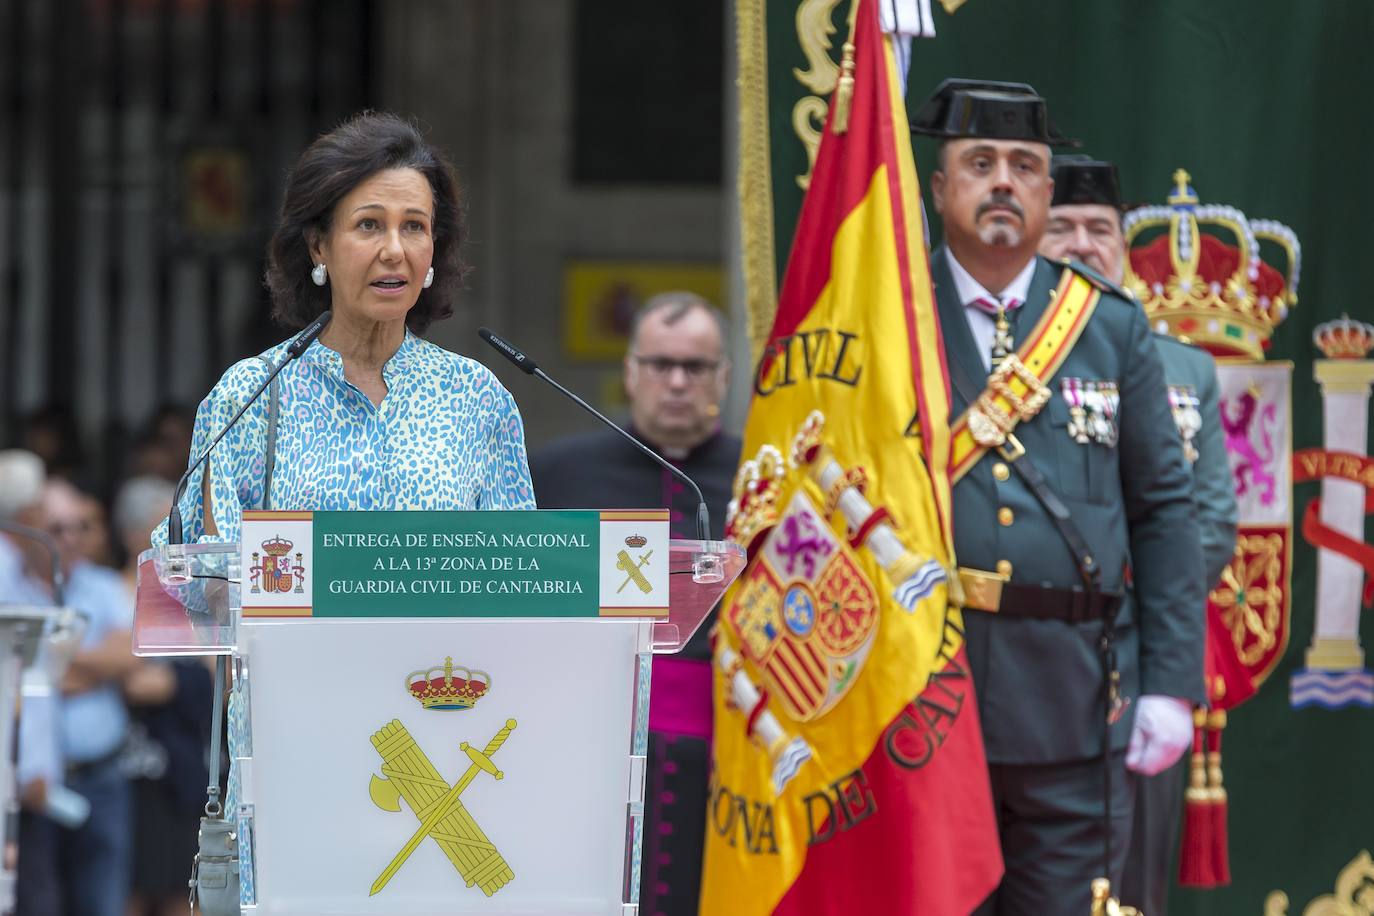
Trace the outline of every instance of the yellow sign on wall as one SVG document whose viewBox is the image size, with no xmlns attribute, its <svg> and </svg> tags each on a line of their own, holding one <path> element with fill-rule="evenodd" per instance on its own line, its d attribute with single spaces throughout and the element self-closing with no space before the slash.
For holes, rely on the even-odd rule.
<svg viewBox="0 0 1374 916">
<path fill-rule="evenodd" d="M 573 260 L 566 263 L 564 274 L 564 347 L 571 357 L 587 360 L 617 360 L 625 354 L 632 317 L 644 301 L 657 294 L 675 290 L 694 292 L 718 307 L 722 307 L 724 288 L 723 271 L 719 264 L 698 262 L 669 262 Z"/>
</svg>

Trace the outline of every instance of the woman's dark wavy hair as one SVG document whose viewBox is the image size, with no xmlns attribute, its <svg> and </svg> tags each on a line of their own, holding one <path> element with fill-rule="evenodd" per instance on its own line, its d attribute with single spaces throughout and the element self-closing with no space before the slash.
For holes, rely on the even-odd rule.
<svg viewBox="0 0 1374 916">
<path fill-rule="evenodd" d="M 416 124 L 390 113 L 362 112 L 313 142 L 303 153 L 288 178 L 277 227 L 269 243 L 265 281 L 273 300 L 272 316 L 285 327 L 302 328 L 330 305 L 329 286 L 316 287 L 311 280 L 310 242 L 328 232 L 334 210 L 342 198 L 374 174 L 390 169 L 411 168 L 423 174 L 431 187 L 435 209 L 433 228 L 435 279 L 430 288 L 423 289 L 405 321 L 412 332 L 422 334 L 433 321 L 449 318 L 468 269 L 460 251 L 467 234 L 465 204 L 454 168 L 436 149 L 428 144 Z"/>
</svg>

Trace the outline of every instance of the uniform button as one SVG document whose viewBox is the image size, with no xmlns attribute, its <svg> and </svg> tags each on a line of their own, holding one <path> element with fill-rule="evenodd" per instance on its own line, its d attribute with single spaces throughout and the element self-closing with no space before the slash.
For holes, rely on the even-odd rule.
<svg viewBox="0 0 1374 916">
<path fill-rule="evenodd" d="M 996 462 L 993 466 L 993 473 L 996 480 L 1001 481 L 1008 481 L 1010 474 L 1008 465 L 1002 462 Z"/>
<path fill-rule="evenodd" d="M 1014 515 L 1012 511 L 1009 507 L 1001 507 L 998 511 L 998 520 L 1001 525 L 1005 527 L 1011 526 L 1014 520 Z"/>
<path fill-rule="evenodd" d="M 1004 576 L 1009 577 L 1011 576 L 1013 569 L 1012 563 L 1005 559 L 997 561 L 996 568 L 997 573 Z"/>
</svg>

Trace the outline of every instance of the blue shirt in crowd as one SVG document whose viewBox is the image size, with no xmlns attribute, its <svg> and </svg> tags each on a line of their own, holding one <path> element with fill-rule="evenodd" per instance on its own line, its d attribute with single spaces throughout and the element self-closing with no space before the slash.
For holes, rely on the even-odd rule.
<svg viewBox="0 0 1374 916">
<path fill-rule="evenodd" d="M 128 727 L 128 714 L 118 684 L 107 684 L 90 691 L 44 702 L 29 689 L 21 722 L 21 783 L 27 766 L 52 780 L 54 766 L 25 755 L 24 735 L 30 735 L 30 753 L 46 757 L 48 752 L 36 745 L 47 740 L 37 736 L 48 729 L 38 721 L 59 709 L 56 733 L 63 763 L 76 766 L 105 758 L 119 750 Z M 83 561 L 76 563 L 68 574 L 64 596 L 66 604 L 83 613 L 88 620 L 81 647 L 84 651 L 100 644 L 114 631 L 131 629 L 133 620 L 132 601 L 118 573 Z M 53 603 L 46 586 L 23 572 L 20 553 L 0 538 L 0 601 L 41 606 Z M 36 667 L 41 669 L 41 652 Z"/>
</svg>

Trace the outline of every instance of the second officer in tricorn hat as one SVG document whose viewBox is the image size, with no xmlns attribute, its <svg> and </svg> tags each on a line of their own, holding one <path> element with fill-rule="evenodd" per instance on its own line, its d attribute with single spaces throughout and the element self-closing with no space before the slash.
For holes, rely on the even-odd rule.
<svg viewBox="0 0 1374 916">
<path fill-rule="evenodd" d="M 1231 560 L 1236 540 L 1236 501 L 1218 406 L 1218 382 L 1216 364 L 1208 352 L 1156 331 L 1154 338 L 1164 369 L 1171 411 L 1192 477 L 1203 563 L 1203 587 L 1208 590 Z M 1112 163 L 1077 154 L 1054 157 L 1051 166 L 1054 189 L 1047 230 L 1038 250 L 1052 261 L 1078 260 L 1118 284 L 1123 280 L 1127 249 L 1122 229 L 1122 200 L 1117 170 Z M 1165 916 L 1173 870 L 1173 851 L 1183 804 L 1186 764 L 1181 761 L 1161 771 L 1156 756 L 1169 750 L 1169 746 L 1136 744 L 1127 751 L 1126 765 L 1141 773 L 1159 773 L 1138 779 L 1131 839 L 1120 887 L 1122 898 L 1141 907 L 1147 916 Z M 1175 715 L 1165 725 L 1188 733 L 1185 724 Z M 1198 607 L 1197 614 L 1206 615 L 1206 607 Z"/>
<path fill-rule="evenodd" d="M 940 139 L 939 162 L 929 184 L 944 225 L 944 243 L 932 256 L 931 267 L 953 392 L 954 531 L 970 652 L 1007 874 L 979 914 L 1087 914 L 1092 878 L 1118 878 L 1129 834 L 1134 778 L 1124 763 L 1127 744 L 1167 743 L 1152 760 L 1176 760 L 1185 750 L 1170 724 L 1203 697 L 1202 576 L 1190 477 L 1170 410 L 1161 364 L 1144 314 L 1120 289 L 1081 264 L 1058 265 L 1036 255 L 1052 198 L 1051 146 L 1072 145 L 1050 122 L 1045 101 L 1026 84 L 946 80 L 915 115 L 911 129 Z"/>
</svg>

